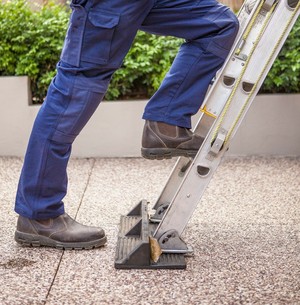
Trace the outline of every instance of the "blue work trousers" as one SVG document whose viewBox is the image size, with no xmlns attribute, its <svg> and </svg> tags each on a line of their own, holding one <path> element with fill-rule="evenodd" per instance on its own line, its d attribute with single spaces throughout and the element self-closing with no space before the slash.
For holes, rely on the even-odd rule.
<svg viewBox="0 0 300 305">
<path fill-rule="evenodd" d="M 127 53 L 138 30 L 161 35 L 169 35 L 185 39 L 169 71 L 160 87 L 145 107 L 143 118 L 148 120 L 159 121 L 187 128 L 191 128 L 191 116 L 199 110 L 210 82 L 227 57 L 238 31 L 238 20 L 229 8 L 220 4 L 214 0 L 74 0 L 71 4 L 72 10 L 69 26 L 60 60 L 57 66 L 57 73 L 48 90 L 47 96 L 36 118 L 30 138 L 17 191 L 15 211 L 25 217 L 36 219 L 52 218 L 64 213 L 63 199 L 67 190 L 67 166 L 73 142 L 98 106 L 106 92 L 112 75 L 121 65 L 124 58 Z"/>
</svg>

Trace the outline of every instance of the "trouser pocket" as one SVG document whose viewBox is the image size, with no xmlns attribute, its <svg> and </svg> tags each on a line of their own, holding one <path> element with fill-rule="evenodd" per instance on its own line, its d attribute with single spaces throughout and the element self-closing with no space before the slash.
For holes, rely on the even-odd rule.
<svg viewBox="0 0 300 305">
<path fill-rule="evenodd" d="M 115 29 L 119 22 L 120 14 L 96 8 L 90 8 L 88 12 L 86 10 L 82 5 L 71 3 L 72 12 L 66 37 L 61 57 L 61 60 L 71 65 L 79 67 L 81 61 L 90 62 L 100 64 L 105 64 L 109 61 L 112 41 Z"/>
<path fill-rule="evenodd" d="M 112 42 L 113 37 L 115 29 L 119 22 L 119 14 L 103 10 L 91 10 L 88 14 L 82 48 L 82 61 L 92 62 L 100 64 L 106 64 L 110 58 L 110 54 Z"/>
</svg>

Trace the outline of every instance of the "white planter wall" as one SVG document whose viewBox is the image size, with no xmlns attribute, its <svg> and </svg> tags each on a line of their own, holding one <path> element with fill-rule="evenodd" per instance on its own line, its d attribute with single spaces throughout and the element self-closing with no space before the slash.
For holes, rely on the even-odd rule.
<svg viewBox="0 0 300 305">
<path fill-rule="evenodd" d="M 258 96 L 234 139 L 228 154 L 234 156 L 257 155 L 271 155 L 300 156 L 300 95 L 264 95 Z M 140 142 L 144 122 L 141 118 L 146 101 L 121 101 L 119 102 L 103 102 L 85 128 L 75 141 L 73 148 L 73 156 L 80 157 L 135 157 L 140 156 Z M 28 77 L 0 77 L 0 103 L 1 107 L 0 114 L 0 156 L 23 156 L 25 152 L 27 143 L 34 119 L 40 107 L 29 105 Z M 194 122 L 198 121 L 196 116 Z"/>
</svg>

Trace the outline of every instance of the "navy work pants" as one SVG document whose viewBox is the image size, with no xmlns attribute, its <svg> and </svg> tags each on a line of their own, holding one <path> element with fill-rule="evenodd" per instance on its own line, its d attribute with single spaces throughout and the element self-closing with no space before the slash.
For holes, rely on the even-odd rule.
<svg viewBox="0 0 300 305">
<path fill-rule="evenodd" d="M 58 216 L 64 212 L 63 199 L 67 190 L 67 175 L 66 170 L 73 142 L 96 109 L 104 96 L 114 71 L 119 68 L 138 30 L 163 35 L 169 35 L 185 39 L 171 68 L 158 90 L 147 104 L 143 117 L 148 120 L 159 121 L 187 128 L 191 127 L 191 116 L 196 113 L 201 105 L 209 84 L 216 72 L 222 65 L 228 54 L 238 30 L 238 22 L 234 14 L 226 7 L 213 0 L 72 0 L 72 13 L 60 61 L 57 66 L 58 71 L 49 88 L 47 97 L 36 118 L 29 142 L 17 191 L 15 211 L 26 217 L 36 219 L 45 219 Z"/>
</svg>

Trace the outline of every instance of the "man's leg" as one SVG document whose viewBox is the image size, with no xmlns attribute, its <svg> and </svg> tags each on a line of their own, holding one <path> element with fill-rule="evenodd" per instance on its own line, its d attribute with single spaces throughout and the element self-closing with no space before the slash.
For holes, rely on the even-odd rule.
<svg viewBox="0 0 300 305">
<path fill-rule="evenodd" d="M 131 44 L 139 27 L 153 6 L 155 1 L 143 0 L 136 1 L 114 0 L 91 1 L 87 0 L 72 0 L 72 6 L 73 10 L 67 35 L 57 73 L 49 88 L 47 97 L 39 112 L 34 125 L 27 150 L 16 196 L 15 211 L 20 215 L 17 226 L 16 239 L 19 243 L 69 248 L 89 248 L 102 245 L 106 240 L 103 230 L 82 226 L 71 219 L 64 211 L 63 199 L 67 190 L 67 175 L 66 170 L 73 142 L 98 106 L 106 91 L 113 72 L 119 67 Z"/>
<path fill-rule="evenodd" d="M 215 0 L 203 0 L 199 1 L 189 0 L 158 0 L 153 8 L 143 23 L 141 29 L 148 32 L 164 35 L 170 35 L 186 39 L 159 89 L 150 100 L 146 107 L 143 117 L 146 121 L 142 143 L 142 155 L 147 158 L 158 159 L 181 155 L 194 157 L 203 140 L 188 131 L 191 127 L 191 116 L 197 113 L 202 103 L 209 85 L 216 72 L 223 64 L 230 50 L 238 31 L 238 20 L 228 7 L 222 5 Z"/>
</svg>

